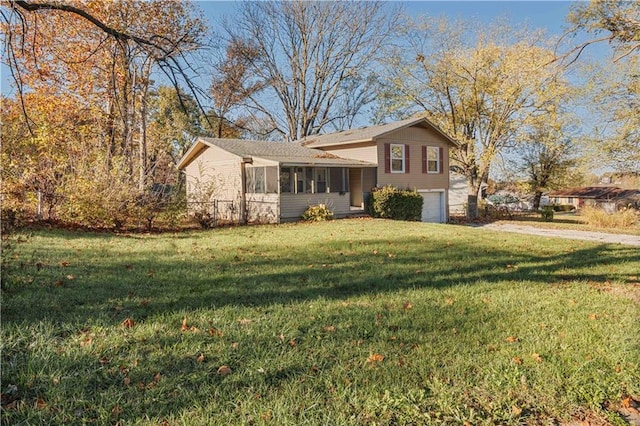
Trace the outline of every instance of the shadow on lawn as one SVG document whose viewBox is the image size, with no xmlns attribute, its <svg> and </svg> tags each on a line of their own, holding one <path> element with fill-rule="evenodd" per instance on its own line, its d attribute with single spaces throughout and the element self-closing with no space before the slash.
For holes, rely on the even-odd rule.
<svg viewBox="0 0 640 426">
<path fill-rule="evenodd" d="M 488 245 L 469 241 L 429 241 L 424 237 L 398 238 L 394 240 L 339 241 L 322 242 L 307 250 L 274 249 L 273 245 L 261 244 L 234 247 L 223 255 L 207 256 L 207 251 L 188 254 L 176 258 L 172 252 L 145 250 L 144 258 L 134 256 L 125 259 L 88 265 L 75 265 L 52 273 L 75 275 L 73 280 L 46 278 L 47 284 L 33 284 L 11 291 L 11 284 L 3 302 L 3 320 L 35 322 L 44 316 L 81 323 L 99 319 L 108 323 L 119 322 L 130 315 L 140 320 L 154 315 L 201 308 L 217 308 L 225 306 L 260 306 L 288 303 L 316 298 L 337 299 L 409 289 L 440 288 L 484 282 L 496 283 L 509 281 L 548 284 L 577 280 L 600 282 L 629 279 L 623 265 L 640 261 L 640 251 L 630 247 L 597 246 L 559 242 L 556 248 L 528 249 L 526 242 L 519 248 L 501 247 L 499 237 Z"/>
</svg>

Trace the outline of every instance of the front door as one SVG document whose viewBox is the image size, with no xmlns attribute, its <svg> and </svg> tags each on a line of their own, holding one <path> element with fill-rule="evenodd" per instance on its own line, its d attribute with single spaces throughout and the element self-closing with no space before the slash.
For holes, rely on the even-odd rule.
<svg viewBox="0 0 640 426">
<path fill-rule="evenodd" d="M 362 208 L 364 207 L 363 203 L 362 176 L 362 168 L 349 168 L 349 180 L 350 202 L 351 207 Z"/>
</svg>

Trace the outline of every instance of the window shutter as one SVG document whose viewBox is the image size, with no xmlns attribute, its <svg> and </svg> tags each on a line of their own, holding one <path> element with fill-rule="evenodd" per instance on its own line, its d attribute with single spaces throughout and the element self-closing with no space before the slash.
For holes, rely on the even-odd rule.
<svg viewBox="0 0 640 426">
<path fill-rule="evenodd" d="M 386 173 L 390 173 L 391 162 L 390 151 L 390 144 L 385 142 L 384 147 L 384 172 Z"/>
<path fill-rule="evenodd" d="M 422 173 L 427 173 L 428 169 L 427 168 L 427 148 L 426 146 L 422 146 Z"/>
<path fill-rule="evenodd" d="M 444 173 L 444 158 L 443 153 L 444 151 L 442 147 L 439 147 L 439 173 L 442 174 Z"/>
<path fill-rule="evenodd" d="M 409 150 L 410 148 L 408 144 L 405 144 L 405 173 L 410 173 L 410 152 Z"/>
</svg>

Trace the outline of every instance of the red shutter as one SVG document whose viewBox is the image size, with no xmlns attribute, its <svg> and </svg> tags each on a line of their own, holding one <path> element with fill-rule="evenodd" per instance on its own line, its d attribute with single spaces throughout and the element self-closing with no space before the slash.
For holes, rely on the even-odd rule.
<svg viewBox="0 0 640 426">
<path fill-rule="evenodd" d="M 384 147 L 384 172 L 386 173 L 390 173 L 391 162 L 390 153 L 390 144 L 385 142 Z"/>
<path fill-rule="evenodd" d="M 422 173 L 427 173 L 428 169 L 427 168 L 427 148 L 426 146 L 422 146 Z"/>
<path fill-rule="evenodd" d="M 439 173 L 442 174 L 444 173 L 444 158 L 443 153 L 444 151 L 442 147 L 439 147 Z"/>
<path fill-rule="evenodd" d="M 409 148 L 410 148 L 408 144 L 405 144 L 405 173 L 410 173 L 410 152 Z"/>
</svg>

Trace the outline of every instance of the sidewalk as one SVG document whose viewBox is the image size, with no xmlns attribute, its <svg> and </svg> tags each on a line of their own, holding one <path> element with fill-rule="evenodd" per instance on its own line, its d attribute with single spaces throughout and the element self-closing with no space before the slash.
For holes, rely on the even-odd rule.
<svg viewBox="0 0 640 426">
<path fill-rule="evenodd" d="M 539 228 L 531 226 L 517 224 L 495 223 L 487 223 L 489 224 L 472 225 L 475 227 L 495 231 L 499 231 L 526 234 L 542 236 L 591 241 L 605 243 L 619 244 L 636 246 L 640 247 L 640 236 L 623 234 L 613 234 L 587 231 L 567 230 L 559 229 Z"/>
</svg>

